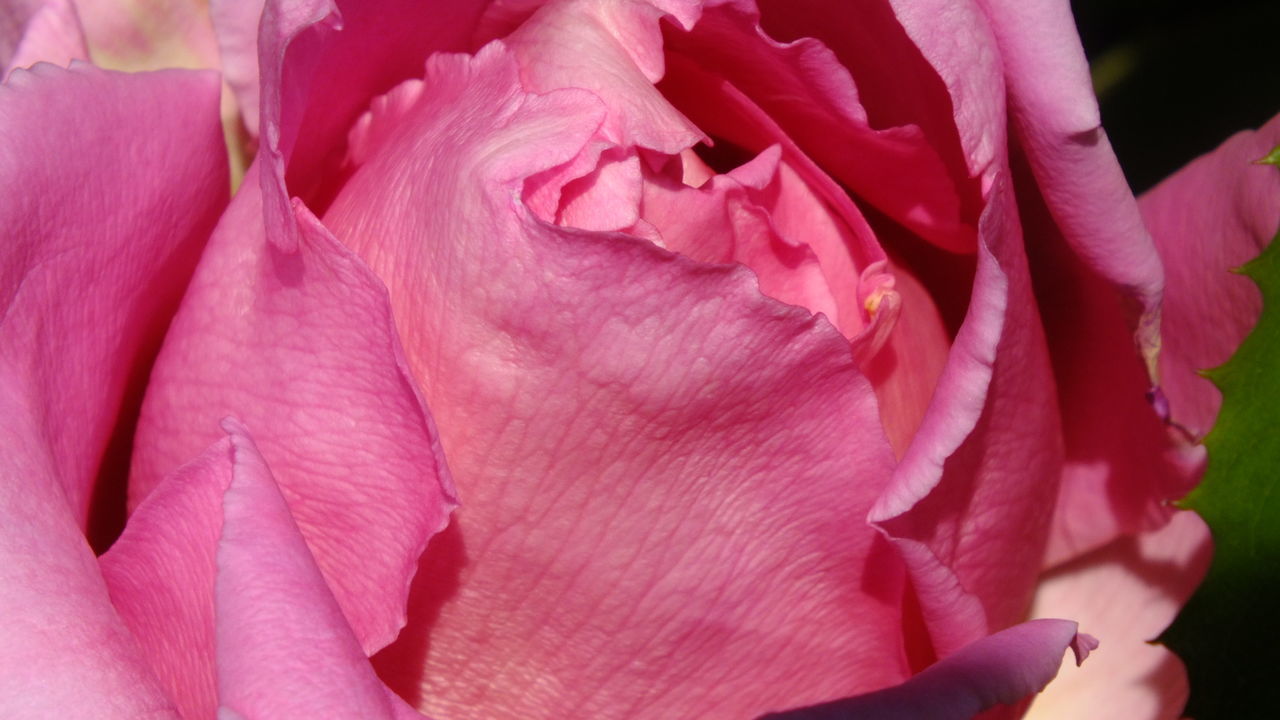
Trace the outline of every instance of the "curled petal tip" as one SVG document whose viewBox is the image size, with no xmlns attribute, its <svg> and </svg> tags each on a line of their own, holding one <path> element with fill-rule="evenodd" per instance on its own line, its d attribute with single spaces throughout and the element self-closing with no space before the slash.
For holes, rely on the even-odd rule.
<svg viewBox="0 0 1280 720">
<path fill-rule="evenodd" d="M 1093 650 L 1096 650 L 1100 644 L 1099 640 L 1090 635 L 1083 633 L 1077 633 L 1070 645 L 1075 657 L 1077 666 L 1080 666 Z"/>
</svg>

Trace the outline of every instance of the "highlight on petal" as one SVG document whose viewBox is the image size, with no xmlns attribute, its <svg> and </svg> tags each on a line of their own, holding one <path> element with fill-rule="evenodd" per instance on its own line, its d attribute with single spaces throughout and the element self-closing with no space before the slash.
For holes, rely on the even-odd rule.
<svg viewBox="0 0 1280 720">
<path fill-rule="evenodd" d="M 224 516 L 216 554 L 215 609 L 218 699 L 221 707 L 243 718 L 309 719 L 319 717 L 342 717 L 392 720 L 396 717 L 386 688 L 379 682 L 317 565 L 265 463 L 242 424 L 229 418 L 221 424 L 230 437 L 232 477 L 221 503 Z"/>
<path fill-rule="evenodd" d="M 978 640 L 900 684 L 878 691 L 821 705 L 765 715 L 762 720 L 968 720 L 984 710 L 1000 705 L 1011 705 L 1042 690 L 1056 675 L 1064 652 L 1070 647 L 1079 665 L 1098 644 L 1098 640 L 1077 632 L 1077 623 L 1065 620 L 1032 620 Z"/>
<path fill-rule="evenodd" d="M 761 295 L 754 274 L 741 267 L 702 264 L 631 235 L 560 227 L 521 203 L 527 178 L 579 161 L 606 116 L 598 97 L 578 90 L 527 93 L 511 50 L 494 42 L 475 55 L 433 57 L 419 95 L 355 171 L 323 219 L 387 281 L 411 367 L 420 379 L 466 505 L 423 558 L 409 626 L 374 662 L 383 678 L 420 708 L 443 716 L 560 717 L 566 714 L 751 715 L 792 702 L 815 702 L 898 682 L 908 675 L 902 659 L 900 561 L 861 520 L 893 463 L 869 385 L 854 366 L 848 342 L 828 321 Z"/>
<path fill-rule="evenodd" d="M 49 450 L 53 478 L 63 486 L 73 516 L 84 528 L 103 456 L 123 408 L 137 407 L 150 363 L 227 195 L 227 167 L 217 115 L 217 80 L 213 74 L 181 71 L 123 74 L 77 64 L 70 71 L 42 63 L 31 70 L 17 70 L 0 89 L 0 183 L 8 190 L 0 207 L 0 224 L 6 234 L 0 253 L 0 364 L 15 377 Z"/>
<path fill-rule="evenodd" d="M 1077 670 L 1065 662 L 1058 678 L 1032 704 L 1027 720 L 1065 720 L 1086 717 L 1102 720 L 1178 720 L 1187 697 L 1187 677 L 1179 659 L 1165 647 L 1150 643 L 1167 627 L 1207 571 L 1212 546 L 1206 526 L 1194 512 L 1177 512 L 1164 528 L 1135 536 L 1127 536 L 1049 572 L 1038 587 L 1032 615 L 1036 617 L 1072 616 L 1103 640 L 1103 648 L 1087 665 Z"/>
<path fill-rule="evenodd" d="M 153 370 L 137 431 L 130 489 L 131 503 L 136 507 L 166 474 L 219 438 L 216 418 L 234 415 L 255 426 L 256 438 L 318 563 L 367 652 L 389 643 L 404 622 L 404 600 L 418 557 L 429 537 L 441 529 L 456 501 L 432 420 L 407 370 L 382 284 L 299 205 L 300 243 L 294 253 L 278 250 L 267 241 L 255 166 L 215 232 Z"/>
</svg>

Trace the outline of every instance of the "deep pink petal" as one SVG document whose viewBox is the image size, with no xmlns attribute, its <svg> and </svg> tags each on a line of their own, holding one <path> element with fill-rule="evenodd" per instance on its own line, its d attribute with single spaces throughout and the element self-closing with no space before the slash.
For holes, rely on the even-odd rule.
<svg viewBox="0 0 1280 720">
<path fill-rule="evenodd" d="M 1149 642 L 1165 629 L 1199 583 L 1208 567 L 1211 551 L 1210 535 L 1202 520 L 1192 512 L 1179 512 L 1160 530 L 1121 539 L 1050 572 L 1038 589 L 1033 614 L 1039 617 L 1074 617 L 1102 641 L 1103 647 L 1078 671 L 1065 662 L 1058 678 L 1032 706 L 1029 720 L 1072 719 L 1086 717 L 1102 720 L 1127 720 L 1134 718 L 1169 720 L 1179 719 L 1187 696 L 1186 676 L 1180 661 L 1166 648 Z"/>
<path fill-rule="evenodd" d="M 1280 230 L 1280 172 L 1274 166 L 1253 164 L 1280 144 L 1280 116 L 1256 131 L 1238 133 L 1213 152 L 1199 158 L 1144 195 L 1139 203 L 1167 271 L 1161 360 L 1162 378 L 1174 419 L 1199 438 L 1211 428 L 1220 403 L 1220 392 L 1196 371 L 1216 367 L 1227 360 L 1255 323 L 1261 307 L 1261 296 L 1252 280 L 1230 271 L 1255 258 Z"/>
<path fill-rule="evenodd" d="M 241 718 L 306 719 L 323 717 L 395 719 L 390 698 L 369 663 L 328 586 L 266 464 L 242 425 L 229 419 L 222 424 L 230 436 L 231 482 L 222 498 L 223 522 L 216 553 L 215 610 L 218 700 L 222 708 Z"/>
<path fill-rule="evenodd" d="M 219 437 L 217 419 L 232 414 L 254 425 L 256 437 L 320 566 L 363 645 L 370 652 L 390 642 L 404 621 L 404 601 L 417 559 L 428 538 L 442 527 L 455 500 L 432 422 L 404 365 L 382 284 L 300 207 L 301 242 L 293 253 L 277 250 L 267 241 L 254 168 L 215 232 L 153 371 L 137 434 L 130 492 L 134 506 L 171 471 Z"/>
<path fill-rule="evenodd" d="M 147 661 L 185 718 L 213 717 L 217 710 L 214 634 L 214 602 L 215 552 L 222 527 L 222 497 L 232 480 L 234 454 L 230 439 L 224 438 L 165 478 L 130 516 L 124 532 L 99 561 L 114 606 L 142 648 Z"/>
<path fill-rule="evenodd" d="M 425 6 L 420 0 L 267 0 L 258 31 L 259 130 L 262 134 L 259 178 L 269 241 L 289 251 L 296 244 L 298 230 L 290 199 L 298 196 L 315 208 L 323 208 L 336 189 L 323 181 L 340 177 L 336 166 L 342 159 L 342 139 L 371 98 L 406 78 L 420 76 L 423 60 L 433 52 L 465 49 L 484 5 L 484 0 L 437 0 Z M 231 27 L 238 35 L 224 46 L 247 50 L 242 34 L 249 12 L 239 10 Z M 241 94 L 254 92 L 251 87 L 242 87 Z M 248 61 L 236 59 L 236 68 Z"/>
<path fill-rule="evenodd" d="M 1155 360 L 1160 347 L 1160 304 L 1164 281 L 1160 257 L 1144 227 L 1137 206 L 1101 125 L 1086 60 L 1077 35 L 1068 1 L 981 0 L 992 25 L 1007 77 L 1011 120 L 1047 205 L 1067 242 L 1091 270 L 1121 290 L 1137 310 L 1128 314 L 1137 331 L 1135 337 L 1155 382 Z"/>
<path fill-rule="evenodd" d="M 845 720 L 865 718 L 869 720 L 969 720 L 983 710 L 1002 705 L 1011 705 L 1043 689 L 1056 674 L 1063 655 L 1068 648 L 1072 649 L 1079 663 L 1098 644 L 1092 637 L 1077 634 L 1077 623 L 1063 620 L 1032 620 L 977 641 L 899 685 L 875 692 L 813 707 L 769 715 L 761 720 Z"/>
<path fill-rule="evenodd" d="M 848 344 L 828 322 L 760 296 L 747 269 L 702 265 L 629 236 L 564 229 L 541 221 L 518 202 L 524 178 L 576 158 L 605 115 L 594 95 L 575 90 L 527 96 L 508 50 L 495 43 L 475 57 L 433 58 L 419 104 L 350 181 L 324 219 L 388 281 L 408 353 L 437 419 L 465 504 L 453 526 L 424 555 L 422 578 L 456 578 L 452 587 L 424 580 L 414 595 L 414 616 L 401 639 L 377 658 L 382 676 L 422 707 L 446 716 L 555 717 L 604 713 L 669 718 L 711 713 L 740 716 L 892 684 L 904 678 L 899 614 L 901 570 L 892 552 L 861 520 L 891 464 L 870 387 L 853 367 Z"/>
<path fill-rule="evenodd" d="M 0 80 L 4 79 L 13 69 L 29 67 L 37 62 L 43 61 L 66 67 L 72 60 L 89 58 L 84 33 L 72 0 L 20 0 L 0 5 Z"/>
<path fill-rule="evenodd" d="M 70 71 L 46 64 L 14 73 L 0 89 L 0 182 L 7 189 L 0 216 L 7 237 L 0 250 L 0 307 L 3 311 L 0 363 L 16 377 L 50 453 L 51 476 L 61 483 L 75 519 L 85 524 L 100 463 L 122 407 L 137 400 L 150 362 L 228 192 L 227 168 L 217 110 L 218 84 L 213 74 L 173 71 L 125 75 L 78 64 Z"/>
</svg>

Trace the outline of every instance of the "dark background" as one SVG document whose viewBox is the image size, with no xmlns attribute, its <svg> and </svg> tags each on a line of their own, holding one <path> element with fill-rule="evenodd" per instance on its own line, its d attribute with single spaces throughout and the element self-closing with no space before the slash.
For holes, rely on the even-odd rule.
<svg viewBox="0 0 1280 720">
<path fill-rule="evenodd" d="M 1100 101 L 1103 122 L 1134 191 L 1144 191 L 1194 157 L 1208 151 L 1237 130 L 1259 126 L 1280 111 L 1280 0 L 1071 0 Z"/>
</svg>

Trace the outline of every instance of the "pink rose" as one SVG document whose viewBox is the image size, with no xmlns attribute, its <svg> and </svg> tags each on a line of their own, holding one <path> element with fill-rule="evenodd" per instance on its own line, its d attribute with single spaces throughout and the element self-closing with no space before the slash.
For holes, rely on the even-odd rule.
<svg viewBox="0 0 1280 720">
<path fill-rule="evenodd" d="M 14 70 L 0 88 L 0 176 L 3 180 L 0 515 L 0 714 L 6 717 L 433 718 L 922 717 L 1018 717 L 1057 671 L 1067 648 L 1097 655 L 1050 686 L 1029 717 L 1177 718 L 1188 689 L 1177 657 L 1151 644 L 1204 573 L 1210 546 L 1201 521 L 1166 505 L 1195 483 L 1217 396 L 1192 370 L 1223 361 L 1257 316 L 1257 293 L 1224 270 L 1255 254 L 1280 220 L 1280 180 L 1246 163 L 1280 138 L 1280 121 L 1232 140 L 1135 203 L 1103 134 L 1066 1 L 896 0 L 850 5 L 829 0 L 510 0 L 213 2 L 211 27 L 190 8 L 153 17 L 87 1 L 0 4 L 0 59 L 7 71 L 41 60 L 150 61 L 170 37 L 189 65 L 220 65 L 258 154 L 229 205 L 217 76 L 207 71 L 110 72 L 82 62 Z"/>
</svg>

